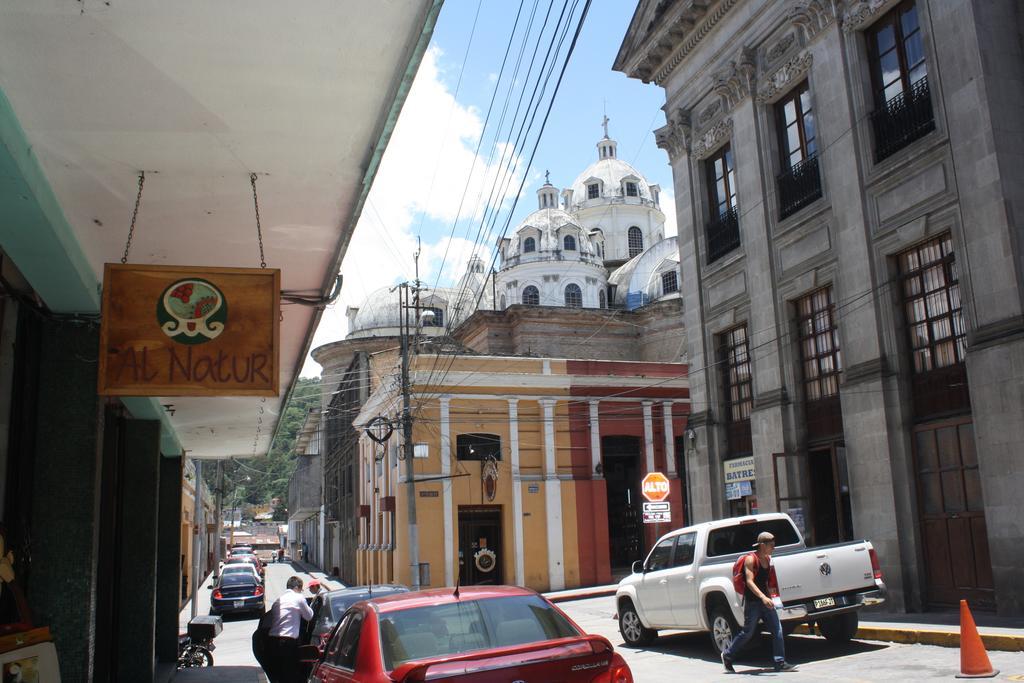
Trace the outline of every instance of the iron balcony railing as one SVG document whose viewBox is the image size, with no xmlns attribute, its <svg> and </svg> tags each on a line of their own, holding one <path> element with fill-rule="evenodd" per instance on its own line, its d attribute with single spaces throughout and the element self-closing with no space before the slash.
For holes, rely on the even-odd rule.
<svg viewBox="0 0 1024 683">
<path fill-rule="evenodd" d="M 712 219 L 706 226 L 706 233 L 708 245 L 708 263 L 712 263 L 740 246 L 740 237 L 738 221 L 739 216 L 737 207 L 735 205 L 725 212 Z"/>
<path fill-rule="evenodd" d="M 782 173 L 777 178 L 780 208 L 780 220 L 789 216 L 821 197 L 822 193 L 818 156 L 811 156 Z"/>
<path fill-rule="evenodd" d="M 935 129 L 935 122 L 927 76 L 924 76 L 911 85 L 909 89 L 888 100 L 883 107 L 871 114 L 871 118 L 875 140 L 875 157 L 876 163 L 884 159 Z"/>
</svg>

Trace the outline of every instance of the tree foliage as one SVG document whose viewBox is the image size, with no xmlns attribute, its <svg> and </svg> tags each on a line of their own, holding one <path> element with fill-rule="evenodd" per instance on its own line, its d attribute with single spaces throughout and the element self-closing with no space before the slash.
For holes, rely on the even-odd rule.
<svg viewBox="0 0 1024 683">
<path fill-rule="evenodd" d="M 320 407 L 320 379 L 299 377 L 287 406 L 281 416 L 277 436 L 268 454 L 257 458 L 233 459 L 224 462 L 224 506 L 229 507 L 246 503 L 259 506 L 269 506 L 274 498 L 280 499 L 279 505 L 274 507 L 275 518 L 282 516 L 287 501 L 288 483 L 295 469 L 296 463 L 295 445 L 296 439 L 310 409 Z M 212 491 L 217 489 L 216 468 L 206 466 L 203 470 L 204 478 Z"/>
</svg>

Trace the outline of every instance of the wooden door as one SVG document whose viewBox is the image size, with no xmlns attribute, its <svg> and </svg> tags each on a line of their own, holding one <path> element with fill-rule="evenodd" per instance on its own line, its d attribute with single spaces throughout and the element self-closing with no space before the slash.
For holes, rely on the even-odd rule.
<svg viewBox="0 0 1024 683">
<path fill-rule="evenodd" d="M 960 599 L 969 599 L 973 608 L 994 609 L 994 587 L 988 546 L 984 507 L 972 422 L 969 417 L 919 425 L 914 429 L 914 455 L 919 507 L 919 520 L 925 559 L 926 601 L 932 605 L 957 605 Z"/>
<path fill-rule="evenodd" d="M 459 568 L 461 585 L 498 585 L 503 583 L 503 568 L 504 560 L 502 543 L 501 506 L 464 506 L 459 508 Z"/>
</svg>

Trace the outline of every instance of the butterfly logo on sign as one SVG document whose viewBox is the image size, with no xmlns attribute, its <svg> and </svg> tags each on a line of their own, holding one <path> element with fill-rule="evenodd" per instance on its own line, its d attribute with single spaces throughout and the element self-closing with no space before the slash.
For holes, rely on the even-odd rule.
<svg viewBox="0 0 1024 683">
<path fill-rule="evenodd" d="M 223 294 L 216 286 L 207 280 L 192 278 L 176 281 L 165 289 L 157 305 L 157 319 L 163 332 L 174 341 L 184 344 L 200 344 L 215 339 L 224 331 L 227 318 L 227 303 Z"/>
</svg>

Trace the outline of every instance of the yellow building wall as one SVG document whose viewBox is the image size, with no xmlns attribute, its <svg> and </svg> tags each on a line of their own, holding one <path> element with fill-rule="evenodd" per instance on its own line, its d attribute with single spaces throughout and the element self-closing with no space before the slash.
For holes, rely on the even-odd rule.
<svg viewBox="0 0 1024 683">
<path fill-rule="evenodd" d="M 544 489 L 545 483 L 539 480 L 521 482 L 523 506 L 523 533 L 525 550 L 524 563 L 525 586 L 540 591 L 547 590 L 549 586 L 546 510 Z"/>
</svg>

